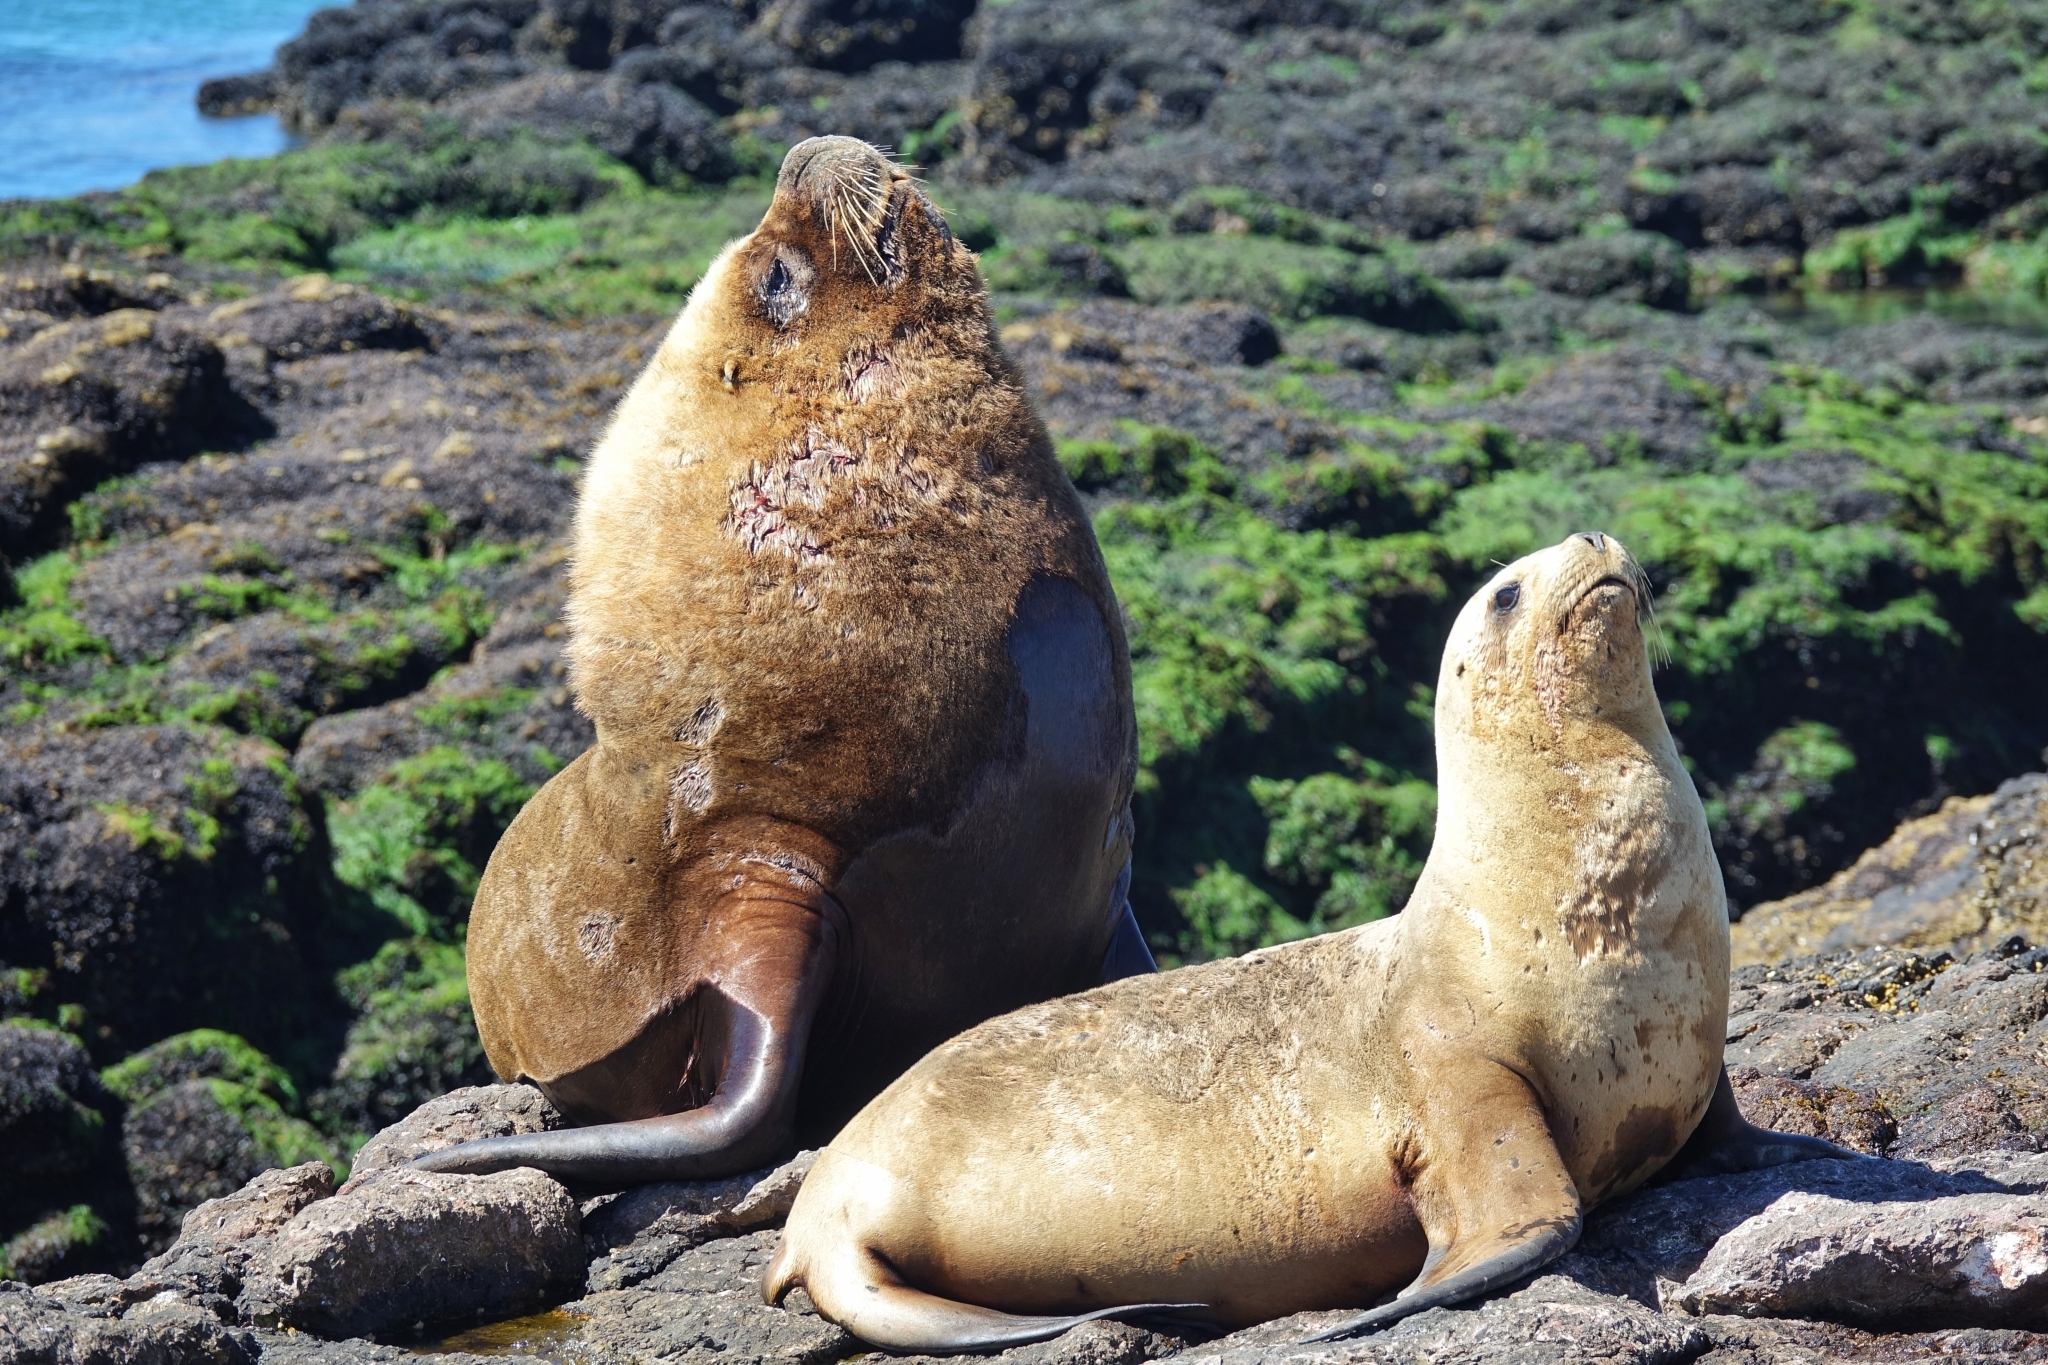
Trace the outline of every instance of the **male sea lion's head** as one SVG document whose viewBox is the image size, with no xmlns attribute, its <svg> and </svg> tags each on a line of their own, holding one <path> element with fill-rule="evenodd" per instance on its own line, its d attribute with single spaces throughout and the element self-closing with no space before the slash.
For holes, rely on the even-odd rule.
<svg viewBox="0 0 2048 1365">
<path fill-rule="evenodd" d="M 1619 541 L 1598 532 L 1582 532 L 1503 568 L 1461 610 L 1445 653 L 1437 697 L 1438 733 L 1467 733 L 1479 738 L 1523 737 L 1540 748 L 1566 744 L 1573 732 L 1591 726 L 1615 726 L 1638 733 L 1664 727 L 1651 680 L 1650 660 L 1642 624 L 1651 596 L 1646 574 Z"/>
<path fill-rule="evenodd" d="M 903 367 L 924 355 L 985 349 L 988 326 L 986 301 L 973 254 L 954 238 L 941 214 L 906 171 L 869 144 L 845 136 L 806 139 L 786 154 L 772 201 L 756 231 L 732 245 L 707 274 L 692 309 L 705 308 L 729 363 L 719 375 L 727 389 L 762 380 L 808 390 L 814 381 L 838 370 L 850 401 L 902 394 L 911 377 Z"/>
</svg>

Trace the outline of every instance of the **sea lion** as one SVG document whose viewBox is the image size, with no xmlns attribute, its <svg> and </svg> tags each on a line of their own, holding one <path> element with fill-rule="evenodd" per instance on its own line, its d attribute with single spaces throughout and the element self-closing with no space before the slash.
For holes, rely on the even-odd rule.
<svg viewBox="0 0 2048 1365">
<path fill-rule="evenodd" d="M 1136 747 L 1128 656 L 1117 606 L 1086 516 L 996 339 L 977 264 L 909 175 L 862 141 L 827 136 L 790 150 L 762 224 L 713 263 L 590 458 L 576 515 L 568 619 L 570 679 L 598 740 L 527 803 L 491 856 L 469 920 L 468 975 L 478 1029 L 493 1070 L 537 1085 L 583 1128 L 468 1143 L 419 1160 L 425 1169 L 478 1173 L 527 1164 L 593 1186 L 733 1174 L 825 1137 L 920 1055 L 959 1030 L 1002 1011 L 1153 966 L 1127 905 Z"/>
<path fill-rule="evenodd" d="M 1729 958 L 1726 901 L 1702 806 L 1663 721 L 1639 617 L 1649 596 L 1643 573 L 1618 541 L 1588 532 L 1507 566 L 1461 610 L 1445 653 L 1435 703 L 1440 805 L 1434 847 L 1407 909 L 1389 920 L 1024 1008 L 948 1042 L 892 1084 L 825 1149 L 799 1195 L 763 1287 L 771 1303 L 801 1284 L 821 1313 L 878 1347 L 919 1352 L 990 1350 L 1049 1337 L 1117 1305 L 1177 1303 L 1187 1315 L 1234 1327 L 1301 1311 L 1383 1303 L 1337 1329 L 1348 1334 L 1481 1293 L 1534 1270 L 1573 1245 L 1584 1210 L 1636 1187 L 1679 1154 L 1721 1093 L 1702 1161 L 1729 1169 L 1842 1151 L 1822 1142 L 1752 1130 L 1734 1110 L 1722 1063 Z"/>
</svg>

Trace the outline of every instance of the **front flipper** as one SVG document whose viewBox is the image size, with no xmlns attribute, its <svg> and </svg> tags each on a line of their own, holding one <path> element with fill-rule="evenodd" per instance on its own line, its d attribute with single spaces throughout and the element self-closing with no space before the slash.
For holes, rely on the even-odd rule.
<svg viewBox="0 0 2048 1365">
<path fill-rule="evenodd" d="M 772 884 L 740 889 L 719 908 L 717 933 L 700 970 L 689 1053 L 676 1066 L 712 1092 L 708 1102 L 680 1112 L 548 1132 L 473 1141 L 422 1156 L 409 1164 L 415 1169 L 473 1175 L 530 1166 L 579 1185 L 614 1189 L 651 1181 L 714 1178 L 769 1165 L 793 1147 L 796 1105 L 811 1024 L 830 983 L 840 937 L 834 906 L 821 889 L 806 901 L 792 896 L 788 888 Z M 577 1079 L 594 1108 L 626 1084 L 615 1068 L 608 1074 Z"/>
<path fill-rule="evenodd" d="M 1658 1183 L 1736 1173 L 1812 1159 L 1871 1159 L 1864 1155 L 1815 1137 L 1778 1132 L 1757 1127 L 1742 1117 L 1724 1064 L 1707 1111 L 1685 1145 L 1657 1176 Z"/>
<path fill-rule="evenodd" d="M 1582 1220 L 1579 1196 L 1553 1140 L 1540 1105 L 1525 1081 L 1505 1068 L 1493 1068 L 1476 1086 L 1468 1073 L 1431 1111 L 1431 1132 L 1418 1163 L 1411 1170 L 1411 1198 L 1430 1246 L 1419 1276 L 1394 1299 L 1307 1339 L 1304 1344 L 1336 1340 L 1375 1330 L 1428 1309 L 1466 1301 L 1525 1276 L 1565 1253 L 1578 1239 Z"/>
</svg>

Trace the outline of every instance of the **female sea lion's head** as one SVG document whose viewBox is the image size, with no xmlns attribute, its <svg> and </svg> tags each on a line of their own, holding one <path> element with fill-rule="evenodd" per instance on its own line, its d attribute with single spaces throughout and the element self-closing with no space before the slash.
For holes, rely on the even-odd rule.
<svg viewBox="0 0 2048 1365">
<path fill-rule="evenodd" d="M 986 302 L 973 254 L 955 240 L 942 215 L 907 172 L 864 141 L 830 135 L 805 140 L 786 155 L 769 208 L 756 230 L 727 249 L 698 288 L 715 317 L 715 331 L 734 366 L 720 375 L 726 387 L 776 375 L 787 378 L 821 369 L 849 368 L 847 384 L 858 387 L 865 371 L 888 367 L 893 353 L 934 348 L 958 351 L 964 338 L 978 343 L 988 330 Z M 867 388 L 900 389 L 903 374 L 868 374 Z M 944 335 L 964 326 L 962 337 Z"/>
<path fill-rule="evenodd" d="M 1574 726 L 1609 725 L 1633 730 L 1648 723 L 1662 729 L 1642 623 L 1652 597 L 1645 573 L 1618 540 L 1598 532 L 1582 532 L 1503 568 L 1462 608 L 1445 653 L 1437 697 L 1438 730 L 1496 736 L 1510 733 L 1561 741 Z"/>
</svg>

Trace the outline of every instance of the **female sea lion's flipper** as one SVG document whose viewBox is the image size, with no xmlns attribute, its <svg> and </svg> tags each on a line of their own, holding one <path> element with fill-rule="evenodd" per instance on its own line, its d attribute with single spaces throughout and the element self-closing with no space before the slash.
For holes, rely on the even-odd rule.
<svg viewBox="0 0 2048 1365">
<path fill-rule="evenodd" d="M 614 1189 L 657 1180 L 715 1178 L 769 1165 L 792 1148 L 796 1102 L 811 1023 L 828 985 L 840 936 L 833 907 L 820 891 L 818 904 L 794 903 L 774 885 L 741 888 L 718 910 L 718 941 L 699 987 L 663 1018 L 651 1021 L 631 1044 L 580 1074 L 558 1078 L 545 1088 L 569 1109 L 582 1094 L 631 1094 L 635 1083 L 673 1096 L 691 1086 L 711 1097 L 695 1107 L 639 1119 L 469 1142 L 420 1157 L 410 1164 L 415 1169 L 474 1175 L 528 1166 L 580 1185 Z"/>
<path fill-rule="evenodd" d="M 1430 1134 L 1411 1187 L 1411 1197 L 1430 1247 L 1418 1277 L 1394 1299 L 1308 1339 L 1304 1343 L 1337 1340 L 1374 1330 L 1420 1312 L 1469 1300 L 1527 1275 L 1570 1250 L 1581 1230 L 1580 1198 L 1527 1083 L 1503 1068 L 1485 1085 L 1444 1106 L 1445 1128 Z"/>
<path fill-rule="evenodd" d="M 1049 1340 L 1092 1320 L 1199 1311 L 1205 1304 L 1133 1304 L 1067 1316 L 1016 1315 L 941 1298 L 906 1285 L 887 1262 L 873 1252 L 849 1242 L 833 1249 L 830 1264 L 811 1263 L 800 1280 L 820 1313 L 869 1344 L 892 1352 L 931 1355 L 987 1353 Z M 764 1300 L 778 1304 L 798 1280 L 786 1264 L 791 1244 L 786 1237 L 764 1278 Z"/>
<path fill-rule="evenodd" d="M 1688 1142 L 1657 1176 L 1657 1183 L 1729 1174 L 1813 1159 L 1868 1159 L 1865 1155 L 1812 1136 L 1784 1133 L 1757 1127 L 1742 1117 L 1724 1064 L 1708 1109 Z"/>
</svg>

